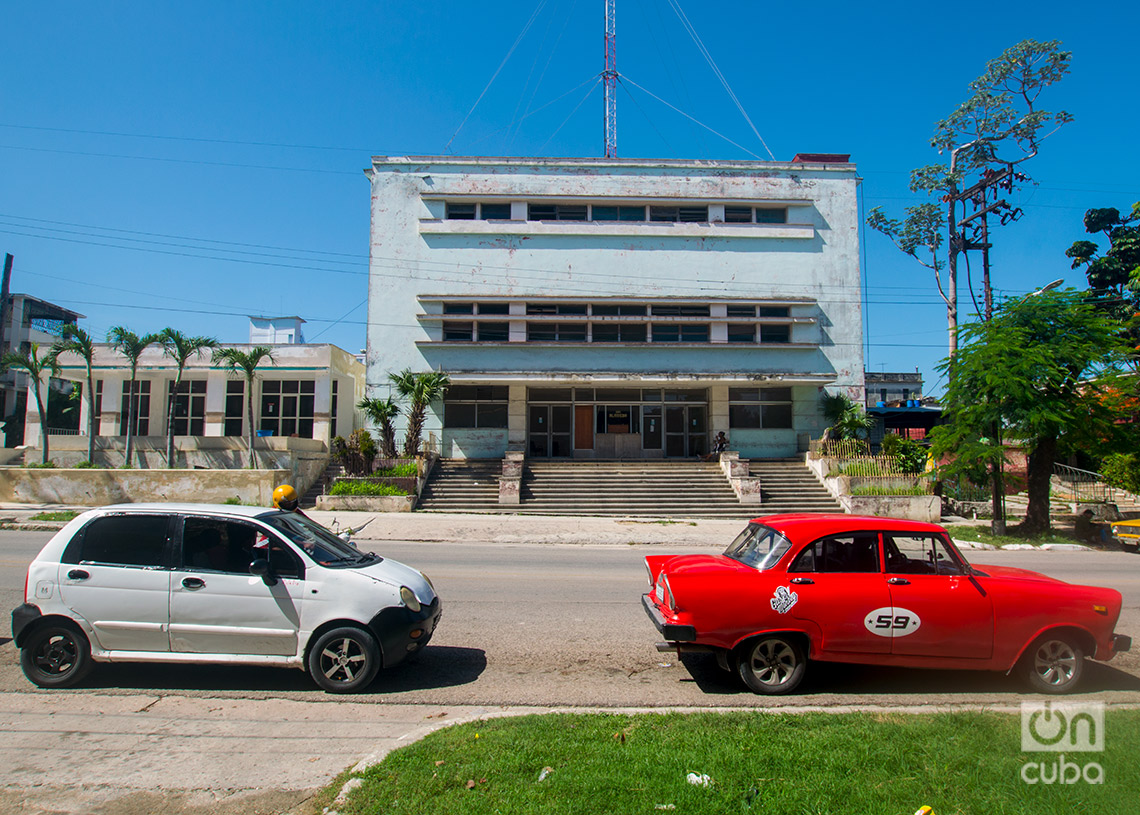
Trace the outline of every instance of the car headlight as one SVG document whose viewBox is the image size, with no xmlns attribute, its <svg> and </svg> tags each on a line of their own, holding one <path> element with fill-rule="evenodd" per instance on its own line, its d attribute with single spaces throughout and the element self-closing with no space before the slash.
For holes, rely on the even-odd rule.
<svg viewBox="0 0 1140 815">
<path fill-rule="evenodd" d="M 405 606 L 410 610 L 417 613 L 421 610 L 421 604 L 411 589 L 405 586 L 401 586 L 400 591 L 400 597 Z"/>
</svg>

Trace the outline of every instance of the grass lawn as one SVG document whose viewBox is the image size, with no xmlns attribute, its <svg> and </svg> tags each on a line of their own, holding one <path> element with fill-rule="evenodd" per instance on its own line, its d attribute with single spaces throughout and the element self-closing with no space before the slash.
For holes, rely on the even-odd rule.
<svg viewBox="0 0 1140 815">
<path fill-rule="evenodd" d="M 971 526 L 954 524 L 946 527 L 952 539 L 957 539 L 991 544 L 997 546 L 1003 546 L 1011 544 L 1029 544 L 1037 546 L 1048 543 L 1078 543 L 1071 535 L 1066 535 L 1056 531 L 1043 535 L 1031 537 L 1021 537 L 1014 535 L 993 536 L 989 524 L 982 526 Z"/>
<path fill-rule="evenodd" d="M 1028 762 L 1056 765 L 1058 753 L 1021 753 L 1019 715 L 994 713 L 910 714 L 773 714 L 746 712 L 630 715 L 564 714 L 488 720 L 449 727 L 394 752 L 361 775 L 362 782 L 337 812 L 421 815 L 425 813 L 658 813 L 840 813 L 844 815 L 910 815 L 925 804 L 937 815 L 1004 815 L 1135 812 L 1140 794 L 1140 711 L 1107 711 L 1103 753 L 1066 754 L 1066 764 L 1096 762 L 1103 768 L 1104 784 L 1026 784 L 1021 769 Z M 707 788 L 687 782 L 688 773 L 707 774 L 712 780 Z"/>
<path fill-rule="evenodd" d="M 63 510 L 61 511 L 46 511 L 38 513 L 29 518 L 33 521 L 70 521 L 79 515 L 80 511 L 70 510 Z"/>
</svg>

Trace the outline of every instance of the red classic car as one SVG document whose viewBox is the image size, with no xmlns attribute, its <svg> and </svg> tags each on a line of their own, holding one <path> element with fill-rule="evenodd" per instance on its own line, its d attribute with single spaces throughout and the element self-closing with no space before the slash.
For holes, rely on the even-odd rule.
<svg viewBox="0 0 1140 815">
<path fill-rule="evenodd" d="M 1112 633 L 1123 605 L 1120 593 L 1112 589 L 1077 586 L 1017 567 L 971 566 L 955 547 L 942 527 L 933 524 L 874 517 L 799 514 L 761 517 L 753 520 L 721 555 L 648 556 L 646 560 L 651 591 L 643 596 L 644 608 L 666 641 L 659 650 L 714 651 L 722 668 L 735 670 L 752 691 L 765 694 L 788 693 L 802 681 L 809 660 L 932 668 L 1019 671 L 1034 690 L 1047 693 L 1070 692 L 1080 681 L 1085 656 L 1105 661 L 1130 648 L 1131 638 Z"/>
</svg>

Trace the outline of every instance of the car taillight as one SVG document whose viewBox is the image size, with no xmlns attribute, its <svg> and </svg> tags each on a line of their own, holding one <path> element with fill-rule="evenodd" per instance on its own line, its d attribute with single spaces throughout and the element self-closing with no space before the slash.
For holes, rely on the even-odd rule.
<svg viewBox="0 0 1140 815">
<path fill-rule="evenodd" d="M 655 590 L 656 599 L 658 603 L 666 606 L 671 610 L 675 610 L 674 598 L 668 583 L 667 577 L 663 573 L 659 575 Z"/>
</svg>

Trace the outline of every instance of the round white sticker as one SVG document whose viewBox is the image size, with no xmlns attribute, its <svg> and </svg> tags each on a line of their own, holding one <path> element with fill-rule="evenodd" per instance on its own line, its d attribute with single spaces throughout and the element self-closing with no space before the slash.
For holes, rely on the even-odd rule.
<svg viewBox="0 0 1140 815">
<path fill-rule="evenodd" d="M 916 613 L 900 607 L 881 607 L 870 612 L 865 616 L 864 623 L 867 630 L 876 635 L 891 638 L 907 636 L 918 630 L 921 624 L 920 618 Z"/>
</svg>

